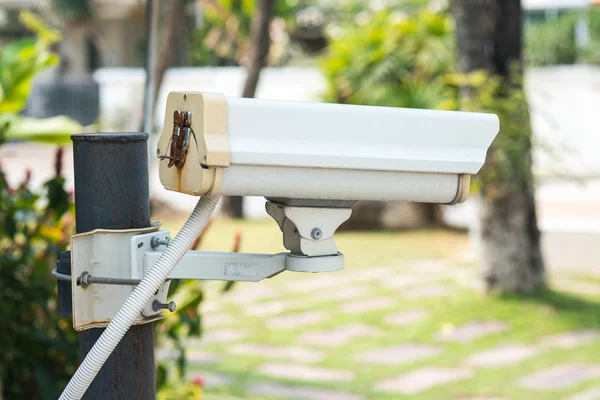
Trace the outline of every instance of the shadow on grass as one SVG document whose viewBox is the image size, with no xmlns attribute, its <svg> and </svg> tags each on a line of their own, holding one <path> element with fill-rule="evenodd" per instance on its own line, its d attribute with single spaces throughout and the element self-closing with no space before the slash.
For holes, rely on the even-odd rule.
<svg viewBox="0 0 600 400">
<path fill-rule="evenodd" d="M 566 319 L 575 325 L 580 325 L 589 328 L 596 327 L 600 327 L 600 301 L 583 297 L 578 295 L 555 290 L 549 288 L 526 295 L 502 294 L 500 298 L 510 301 L 527 302 L 544 306 L 551 307 L 553 311 L 560 313 L 562 319 Z"/>
</svg>

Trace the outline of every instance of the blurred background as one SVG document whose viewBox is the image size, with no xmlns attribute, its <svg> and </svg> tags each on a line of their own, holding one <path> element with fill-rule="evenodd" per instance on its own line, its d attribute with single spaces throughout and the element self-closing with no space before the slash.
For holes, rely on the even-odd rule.
<svg viewBox="0 0 600 400">
<path fill-rule="evenodd" d="M 258 284 L 223 285 L 219 282 L 183 282 L 170 288 L 179 309 L 156 325 L 159 399 L 307 399 L 348 400 L 375 399 L 600 399 L 600 156 L 600 2 L 589 0 L 82 0 L 0 0 L 0 314 L 0 399 L 56 399 L 77 365 L 77 338 L 68 319 L 58 319 L 55 282 L 50 275 L 59 251 L 65 250 L 74 231 L 71 133 L 149 131 L 150 173 L 152 216 L 176 233 L 197 201 L 194 197 L 166 191 L 159 182 L 155 147 L 163 123 L 167 93 L 178 90 L 216 92 L 238 97 L 498 113 L 502 128 L 465 203 L 454 206 L 401 203 L 359 202 L 335 241 L 347 260 L 344 272 L 310 275 L 288 273 Z M 264 210 L 264 198 L 226 198 L 195 249 L 270 253 L 284 251 L 280 231 Z M 154 41 L 150 38 L 149 21 L 155 21 Z"/>
</svg>

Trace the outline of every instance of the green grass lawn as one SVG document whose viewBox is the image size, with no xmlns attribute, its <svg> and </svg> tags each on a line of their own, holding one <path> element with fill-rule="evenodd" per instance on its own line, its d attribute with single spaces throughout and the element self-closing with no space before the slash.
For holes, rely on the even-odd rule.
<svg viewBox="0 0 600 400">
<path fill-rule="evenodd" d="M 214 373 L 231 378 L 227 383 L 206 388 L 206 398 L 279 399 L 248 394 L 247 389 L 252 383 L 277 382 L 284 385 L 333 389 L 362 395 L 366 399 L 460 399 L 477 397 L 511 399 L 563 399 L 592 387 L 600 387 L 600 377 L 562 390 L 543 392 L 524 389 L 515 383 L 519 378 L 537 371 L 564 363 L 600 363 L 600 340 L 594 340 L 569 349 L 548 345 L 535 356 L 510 366 L 490 368 L 472 367 L 474 374 L 471 378 L 438 386 L 412 396 L 380 392 L 374 389 L 374 383 L 426 366 L 456 367 L 465 365 L 465 358 L 479 350 L 492 348 L 504 344 L 522 344 L 539 345 L 542 337 L 560 332 L 600 328 L 600 298 L 556 291 L 548 291 L 527 297 L 483 295 L 472 286 L 479 273 L 477 266 L 465 257 L 468 252 L 468 238 L 464 233 L 441 231 L 423 231 L 407 233 L 374 232 L 364 233 L 343 232 L 335 235 L 338 247 L 347 259 L 345 271 L 317 275 L 286 272 L 267 281 L 255 284 L 238 284 L 233 290 L 242 293 L 257 284 L 276 293 L 276 297 L 248 302 L 230 299 L 219 291 L 223 283 L 207 283 L 207 294 L 204 306 L 213 306 L 211 313 L 232 316 L 232 320 L 217 327 L 205 326 L 205 332 L 225 330 L 241 330 L 248 335 L 234 343 L 246 343 L 280 346 L 312 347 L 297 342 L 304 332 L 330 329 L 352 323 L 364 324 L 379 330 L 377 335 L 357 338 L 342 346 L 316 347 L 325 353 L 324 359 L 310 365 L 353 372 L 356 378 L 349 382 L 312 382 L 269 377 L 256 371 L 266 362 L 291 363 L 260 356 L 242 356 L 229 352 L 232 343 L 191 343 L 188 349 L 215 354 L 219 357 L 216 361 L 191 365 L 191 371 L 200 375 Z M 203 239 L 202 249 L 229 251 L 236 231 L 242 234 L 241 252 L 284 252 L 281 235 L 274 221 L 236 221 L 216 219 Z M 436 275 L 435 271 L 425 271 L 436 283 L 452 289 L 452 294 L 446 297 L 407 299 L 402 297 L 403 289 L 392 289 L 385 285 L 385 278 L 353 281 L 353 275 L 371 268 L 389 266 L 393 272 L 391 277 L 404 274 L 419 275 L 418 260 L 445 260 L 449 273 Z M 434 343 L 444 348 L 439 355 L 425 360 L 397 366 L 359 363 L 355 361 L 355 355 L 368 350 L 383 348 L 403 343 Z M 298 328 L 285 330 L 269 329 L 266 325 L 272 316 L 249 316 L 243 311 L 248 305 L 281 300 L 291 307 L 278 316 L 316 310 L 326 311 L 330 316 L 327 320 Z M 350 286 L 364 289 L 365 295 L 360 298 L 383 297 L 393 299 L 393 305 L 380 310 L 354 314 L 341 311 L 340 307 L 351 300 L 319 301 L 319 295 Z M 471 321 L 501 320 L 509 327 L 506 331 L 486 336 L 467 343 L 443 343 L 435 339 L 437 333 Z M 430 317 L 422 321 L 404 326 L 394 326 L 384 322 L 385 315 L 418 308 L 428 310 Z M 325 275 L 339 277 L 339 282 L 326 287 L 301 292 L 293 290 L 295 285 L 307 279 L 331 279 Z M 592 282 L 592 278 L 567 274 L 571 279 Z M 166 226 L 174 232 L 177 226 Z"/>
</svg>

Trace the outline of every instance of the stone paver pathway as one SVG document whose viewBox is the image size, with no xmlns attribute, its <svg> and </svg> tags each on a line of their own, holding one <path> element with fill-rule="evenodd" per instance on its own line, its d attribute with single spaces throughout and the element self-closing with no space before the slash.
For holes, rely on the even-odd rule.
<svg viewBox="0 0 600 400">
<path fill-rule="evenodd" d="M 269 316 L 281 314 L 289 309 L 289 305 L 283 300 L 271 300 L 273 301 L 258 303 L 252 303 L 247 306 L 243 308 L 243 313 L 248 316 L 254 317 Z"/>
<path fill-rule="evenodd" d="M 323 331 L 307 332 L 299 337 L 299 342 L 305 344 L 321 346 L 341 346 L 346 344 L 352 340 L 363 337 L 368 337 L 377 335 L 380 331 L 377 329 L 363 324 L 355 323 L 350 324 Z"/>
<path fill-rule="evenodd" d="M 518 381 L 519 385 L 529 389 L 534 389 L 540 391 L 551 391 L 559 389 L 563 389 L 571 387 L 590 379 L 600 377 L 600 365 L 580 364 L 564 364 L 545 369 L 524 377 Z"/>
<path fill-rule="evenodd" d="M 356 286 L 350 286 L 337 289 L 332 289 L 321 293 L 314 297 L 313 300 L 318 301 L 333 301 L 352 300 L 364 297 L 371 293 L 365 288 L 360 287 Z"/>
<path fill-rule="evenodd" d="M 219 361 L 223 357 L 215 353 L 203 351 L 196 350 L 192 349 L 193 350 L 186 350 L 187 359 L 190 363 L 197 364 L 213 363 Z"/>
<path fill-rule="evenodd" d="M 401 296 L 406 299 L 418 299 L 435 298 L 440 297 L 449 296 L 453 294 L 454 290 L 446 285 L 436 285 L 434 286 L 425 286 L 408 289 L 401 292 Z"/>
<path fill-rule="evenodd" d="M 485 336 L 502 332 L 507 330 L 508 326 L 504 323 L 500 321 L 475 321 L 460 326 L 443 329 L 437 334 L 435 338 L 440 341 L 455 342 L 467 343 Z"/>
<path fill-rule="evenodd" d="M 244 284 L 225 294 L 223 297 L 227 301 L 238 304 L 246 304 L 257 301 L 277 297 L 278 293 L 270 287 L 266 286 L 264 282 L 252 283 L 244 283 Z"/>
<path fill-rule="evenodd" d="M 277 359 L 287 359 L 291 361 L 303 363 L 314 363 L 320 361 L 324 358 L 324 352 L 320 350 L 303 347 L 291 346 L 275 346 L 247 343 L 249 344 L 237 344 L 230 347 L 229 350 L 232 354 L 238 354 Z"/>
<path fill-rule="evenodd" d="M 246 391 L 261 398 L 265 396 L 273 396 L 296 400 L 362 400 L 364 397 L 360 395 L 341 391 L 327 389 L 307 387 L 295 386 L 272 383 L 260 383 L 256 384 L 251 384 Z"/>
<path fill-rule="evenodd" d="M 587 343 L 591 342 L 600 338 L 600 331 L 591 329 L 578 331 L 568 332 L 542 338 L 541 342 L 546 345 L 559 347 L 569 349 L 574 348 Z"/>
<path fill-rule="evenodd" d="M 426 310 L 422 309 L 416 309 L 414 310 L 409 310 L 396 313 L 388 315 L 384 318 L 384 322 L 391 325 L 403 326 L 422 321 L 428 318 L 429 314 Z"/>
<path fill-rule="evenodd" d="M 379 382 L 375 384 L 375 389 L 382 392 L 390 392 L 403 394 L 407 395 L 419 393 L 430 388 L 452 382 L 467 379 L 473 376 L 472 370 L 461 368 L 450 368 L 424 367 L 396 377 Z"/>
<path fill-rule="evenodd" d="M 356 300 L 345 304 L 341 307 L 341 311 L 347 313 L 364 313 L 383 309 L 392 307 L 396 302 L 393 298 L 385 297 L 372 297 L 374 298 L 360 300 Z"/>
<path fill-rule="evenodd" d="M 294 380 L 298 380 L 314 382 L 347 382 L 353 380 L 355 376 L 353 372 L 344 370 L 332 369 L 321 367 L 302 365 L 298 365 L 278 363 L 268 363 L 259 367 L 256 371 L 261 374 L 276 378 L 285 378 Z"/>
<path fill-rule="evenodd" d="M 406 343 L 397 346 L 382 348 L 361 353 L 355 357 L 356 361 L 361 362 L 388 365 L 399 365 L 406 364 L 434 357 L 441 353 L 442 348 L 438 346 L 422 344 L 414 344 Z"/>
<path fill-rule="evenodd" d="M 197 376 L 201 379 L 203 383 L 203 387 L 210 389 L 210 388 L 228 385 L 234 382 L 234 377 L 223 374 L 206 371 L 198 372 L 194 371 L 188 375 L 189 379 L 193 381 Z"/>
<path fill-rule="evenodd" d="M 225 325 L 230 325 L 236 321 L 231 315 L 220 313 L 210 313 L 212 314 L 202 315 L 202 323 L 207 327 L 211 329 Z"/>
<path fill-rule="evenodd" d="M 225 329 L 211 330 L 205 332 L 200 340 L 203 344 L 207 344 L 226 343 L 238 341 L 245 338 L 248 335 L 245 331 L 237 329 L 231 328 L 223 328 Z"/>
<path fill-rule="evenodd" d="M 432 282 L 436 279 L 435 276 L 421 275 L 395 275 L 397 276 L 392 276 L 386 279 L 381 282 L 382 286 L 393 289 L 402 289 Z"/>
<path fill-rule="evenodd" d="M 346 277 L 346 281 L 356 283 L 358 284 L 366 282 L 373 281 L 386 280 L 398 273 L 397 268 L 392 267 L 388 266 L 381 266 L 375 267 L 363 268 L 359 270 L 353 271 L 350 276 Z"/>
<path fill-rule="evenodd" d="M 600 387 L 596 387 L 576 394 L 568 398 L 567 400 L 600 400 Z"/>
<path fill-rule="evenodd" d="M 279 317 L 272 318 L 267 323 L 267 327 L 275 329 L 295 329 L 324 321 L 329 318 L 329 313 L 322 311 L 309 311 L 307 312 L 293 314 L 289 314 Z"/>
<path fill-rule="evenodd" d="M 313 276 L 308 278 L 304 278 L 290 282 L 286 285 L 288 289 L 293 292 L 305 292 L 318 293 L 319 290 L 329 289 L 333 287 L 343 287 L 342 282 L 338 276 L 332 276 L 336 273 L 332 273 L 330 274 L 317 274 Z"/>
<path fill-rule="evenodd" d="M 483 350 L 473 354 L 466 359 L 466 364 L 478 367 L 502 367 L 515 364 L 530 358 L 538 354 L 541 350 L 537 347 L 523 344 L 508 344 L 506 345 L 502 345 L 495 348 Z"/>
</svg>

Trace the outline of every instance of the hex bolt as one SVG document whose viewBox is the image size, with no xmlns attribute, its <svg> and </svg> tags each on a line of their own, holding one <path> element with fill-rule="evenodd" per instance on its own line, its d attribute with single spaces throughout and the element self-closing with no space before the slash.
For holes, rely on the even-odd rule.
<svg viewBox="0 0 600 400">
<path fill-rule="evenodd" d="M 152 308 L 154 311 L 158 311 L 164 309 L 169 310 L 167 311 L 174 312 L 176 309 L 176 304 L 173 300 L 168 303 L 162 303 L 158 300 L 154 300 L 152 304 Z"/>
<path fill-rule="evenodd" d="M 161 238 L 158 236 L 153 236 L 151 240 L 151 246 L 152 248 L 156 248 L 162 245 L 166 246 L 169 244 L 170 240 L 169 238 Z"/>
<path fill-rule="evenodd" d="M 311 233 L 311 237 L 316 240 L 317 240 L 321 239 L 323 234 L 322 233 L 321 229 L 320 229 L 317 227 L 316 227 L 312 229 Z"/>
</svg>

